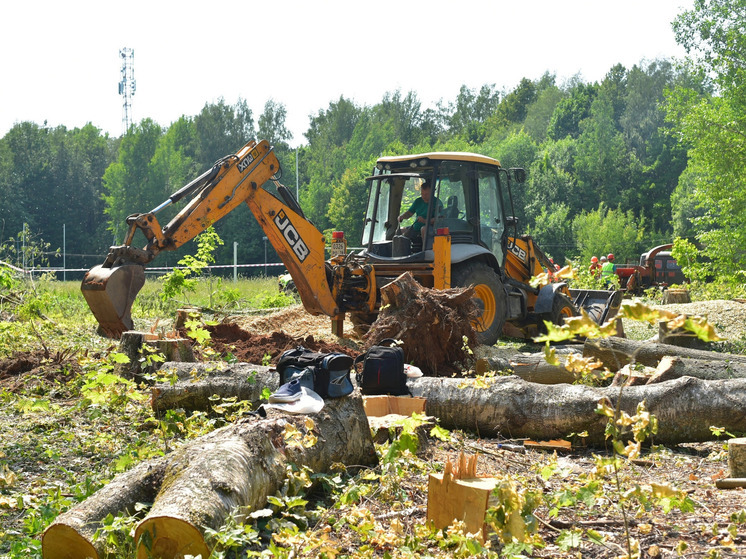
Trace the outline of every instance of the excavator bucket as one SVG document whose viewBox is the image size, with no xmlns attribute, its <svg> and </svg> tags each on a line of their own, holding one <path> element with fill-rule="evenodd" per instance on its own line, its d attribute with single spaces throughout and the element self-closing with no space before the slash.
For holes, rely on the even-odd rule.
<svg viewBox="0 0 746 559">
<path fill-rule="evenodd" d="M 574 303 L 577 308 L 585 310 L 593 321 L 600 325 L 616 317 L 621 305 L 623 292 L 620 290 L 601 290 L 569 289 Z"/>
<path fill-rule="evenodd" d="M 101 266 L 96 266 L 87 272 L 81 284 L 81 290 L 87 303 L 97 320 L 103 333 L 108 337 L 116 339 L 120 338 L 122 333 L 133 328 L 133 322 L 130 314 L 132 305 L 138 293 L 144 285 L 145 277 L 144 266 L 136 264 L 127 264 L 108 268 Z"/>
</svg>

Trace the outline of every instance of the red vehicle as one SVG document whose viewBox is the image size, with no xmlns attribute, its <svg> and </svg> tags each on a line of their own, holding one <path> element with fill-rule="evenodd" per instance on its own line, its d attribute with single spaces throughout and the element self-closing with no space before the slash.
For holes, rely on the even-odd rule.
<svg viewBox="0 0 746 559">
<path fill-rule="evenodd" d="M 661 286 L 666 287 L 673 284 L 680 284 L 688 281 L 682 273 L 681 268 L 671 254 L 672 244 L 664 244 L 656 247 L 641 255 L 639 265 L 619 265 L 616 269 L 616 273 L 620 280 L 620 287 L 629 292 L 636 293 L 653 286 Z"/>
</svg>

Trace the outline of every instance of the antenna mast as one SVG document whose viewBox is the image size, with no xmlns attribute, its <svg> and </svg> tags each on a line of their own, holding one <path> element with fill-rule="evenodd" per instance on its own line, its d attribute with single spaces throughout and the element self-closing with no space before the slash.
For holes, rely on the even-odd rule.
<svg viewBox="0 0 746 559">
<path fill-rule="evenodd" d="M 125 47 L 119 50 L 119 54 L 122 61 L 121 70 L 121 80 L 118 85 L 119 93 L 124 98 L 123 105 L 123 114 L 122 118 L 123 134 L 126 134 L 129 129 L 132 122 L 131 107 L 131 97 L 135 94 L 136 84 L 134 77 L 134 49 Z"/>
</svg>

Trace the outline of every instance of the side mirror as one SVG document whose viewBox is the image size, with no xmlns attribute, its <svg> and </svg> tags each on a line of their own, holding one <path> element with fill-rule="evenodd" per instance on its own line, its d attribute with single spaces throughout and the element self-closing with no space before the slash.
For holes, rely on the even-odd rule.
<svg viewBox="0 0 746 559">
<path fill-rule="evenodd" d="M 513 174 L 513 176 L 515 181 L 520 184 L 525 182 L 526 178 L 526 173 L 525 169 L 521 168 L 512 168 L 508 170 Z"/>
<path fill-rule="evenodd" d="M 519 220 L 516 216 L 507 216 L 506 219 L 506 226 L 509 227 L 515 227 L 517 228 Z"/>
</svg>

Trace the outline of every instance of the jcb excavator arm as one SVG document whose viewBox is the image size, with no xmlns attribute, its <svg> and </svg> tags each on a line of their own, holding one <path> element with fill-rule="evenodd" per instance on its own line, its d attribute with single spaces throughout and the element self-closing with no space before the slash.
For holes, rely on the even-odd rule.
<svg viewBox="0 0 746 559">
<path fill-rule="evenodd" d="M 152 261 L 161 251 L 177 249 L 232 211 L 242 202 L 246 202 L 272 245 L 292 276 L 306 310 L 313 314 L 325 314 L 333 318 L 340 313 L 331 291 L 326 271 L 323 236 L 307 219 L 261 187 L 267 181 L 274 178 L 280 169 L 279 163 L 268 143 L 251 141 L 237 152 L 218 161 L 214 167 L 178 191 L 151 212 L 127 217 L 128 231 L 123 245 L 111 247 L 104 263 L 91 269 L 83 279 L 81 289 L 88 304 L 106 336 L 116 338 L 133 327 L 130 311 L 137 294 L 144 284 L 144 265 Z M 188 204 L 165 227 L 161 227 L 155 215 L 159 210 L 189 195 L 194 195 Z M 146 236 L 147 244 L 142 250 L 131 245 L 138 228 Z"/>
</svg>

